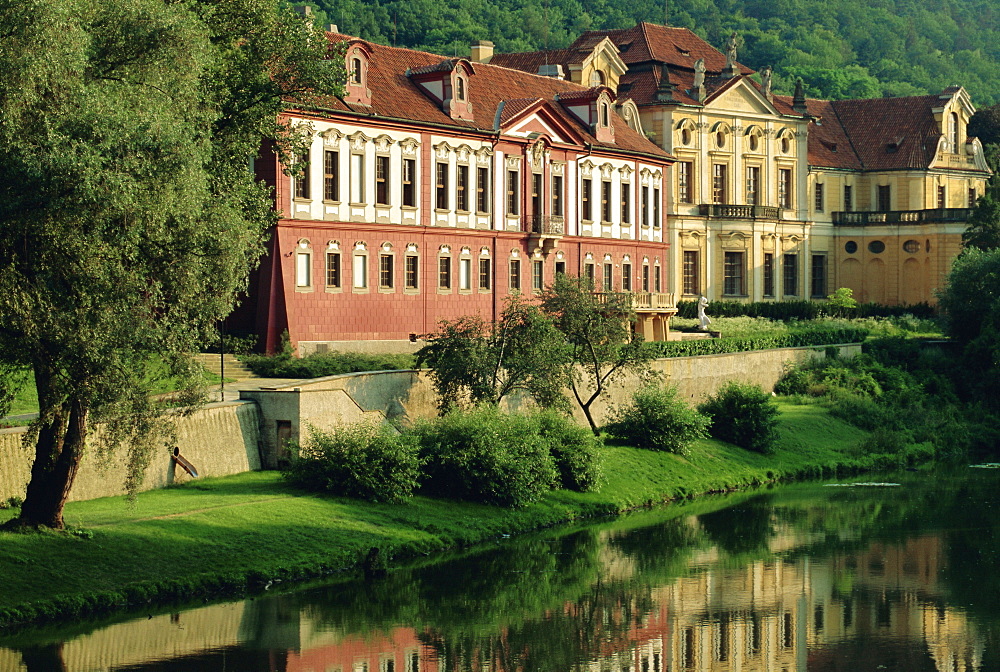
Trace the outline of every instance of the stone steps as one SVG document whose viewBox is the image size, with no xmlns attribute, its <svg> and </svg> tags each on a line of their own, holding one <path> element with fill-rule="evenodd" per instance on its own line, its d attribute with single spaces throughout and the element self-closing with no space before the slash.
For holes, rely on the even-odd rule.
<svg viewBox="0 0 1000 672">
<path fill-rule="evenodd" d="M 245 366 L 233 354 L 226 354 L 222 356 L 223 361 L 224 377 L 238 381 L 257 378 L 250 369 Z M 208 371 L 216 375 L 220 375 L 220 355 L 216 353 L 197 353 L 194 358 Z"/>
</svg>

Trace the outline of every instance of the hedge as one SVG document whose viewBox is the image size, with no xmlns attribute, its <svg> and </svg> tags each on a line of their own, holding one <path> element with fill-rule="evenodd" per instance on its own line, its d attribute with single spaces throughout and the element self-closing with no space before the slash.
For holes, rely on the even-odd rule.
<svg viewBox="0 0 1000 672">
<path fill-rule="evenodd" d="M 649 342 L 643 345 L 654 353 L 655 358 L 662 358 L 721 354 L 780 348 L 816 346 L 863 342 L 869 336 L 869 330 L 860 328 L 842 328 L 838 329 L 804 331 L 796 333 L 785 333 L 742 338 L 720 338 L 680 341 Z"/>
<path fill-rule="evenodd" d="M 814 301 L 796 301 L 746 302 L 721 300 L 710 302 L 708 311 L 710 317 L 762 317 L 775 320 L 811 320 L 826 316 L 847 318 L 886 317 L 897 317 L 908 314 L 920 318 L 929 318 L 935 315 L 935 309 L 927 303 L 909 305 L 889 306 L 873 303 L 860 304 L 854 308 L 839 308 L 826 303 Z M 677 316 L 688 319 L 697 319 L 698 308 L 697 301 L 679 301 L 677 305 L 678 311 Z"/>
</svg>

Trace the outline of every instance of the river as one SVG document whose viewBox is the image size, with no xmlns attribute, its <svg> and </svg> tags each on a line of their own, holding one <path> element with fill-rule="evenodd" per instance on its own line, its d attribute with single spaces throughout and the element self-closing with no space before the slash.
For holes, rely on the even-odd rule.
<svg viewBox="0 0 1000 672">
<path fill-rule="evenodd" d="M 689 672 L 793 672 L 808 671 L 990 672 L 1000 670 L 1000 469 L 965 468 L 878 478 L 880 484 L 816 483 L 794 484 L 645 511 L 609 521 L 497 541 L 472 551 L 393 570 L 383 577 L 345 579 L 279 593 L 279 585 L 253 599 L 26 632 L 0 639 L 0 672 L 118 671 L 349 672 Z"/>
</svg>

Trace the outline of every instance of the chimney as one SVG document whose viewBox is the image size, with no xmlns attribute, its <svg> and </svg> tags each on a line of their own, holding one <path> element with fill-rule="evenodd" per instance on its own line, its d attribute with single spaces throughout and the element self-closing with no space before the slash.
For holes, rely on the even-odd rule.
<svg viewBox="0 0 1000 672">
<path fill-rule="evenodd" d="M 562 80 L 566 78 L 561 64 L 550 64 L 548 65 L 539 65 L 537 72 L 538 75 Z"/>
<path fill-rule="evenodd" d="M 298 13 L 307 18 L 312 16 L 312 7 L 308 5 L 294 5 L 293 7 L 294 11 Z"/>
<path fill-rule="evenodd" d="M 337 24 L 328 24 L 326 30 L 331 33 L 340 33 L 339 28 Z"/>
<path fill-rule="evenodd" d="M 488 64 L 492 58 L 494 50 L 494 43 L 487 40 L 477 40 L 471 44 L 471 54 L 470 61 L 478 63 L 484 63 Z"/>
</svg>

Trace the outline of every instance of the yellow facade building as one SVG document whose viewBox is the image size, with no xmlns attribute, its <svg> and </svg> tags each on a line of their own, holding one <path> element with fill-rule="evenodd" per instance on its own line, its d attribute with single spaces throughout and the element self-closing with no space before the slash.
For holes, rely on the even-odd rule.
<svg viewBox="0 0 1000 672">
<path fill-rule="evenodd" d="M 974 111 L 967 91 L 954 86 L 937 95 L 863 100 L 829 101 L 773 95 L 769 69 L 757 74 L 737 61 L 737 36 L 729 38 L 724 54 L 687 29 L 641 23 L 630 29 L 586 32 L 568 49 L 515 54 L 476 53 L 492 64 L 613 89 L 619 114 L 675 157 L 666 217 L 670 255 L 668 290 L 681 299 L 707 298 L 747 301 L 822 299 L 839 287 L 850 287 L 858 299 L 893 305 L 935 302 L 935 295 L 961 246 L 961 236 L 976 198 L 983 194 L 990 173 L 979 140 L 967 136 L 966 127 Z"/>
</svg>

